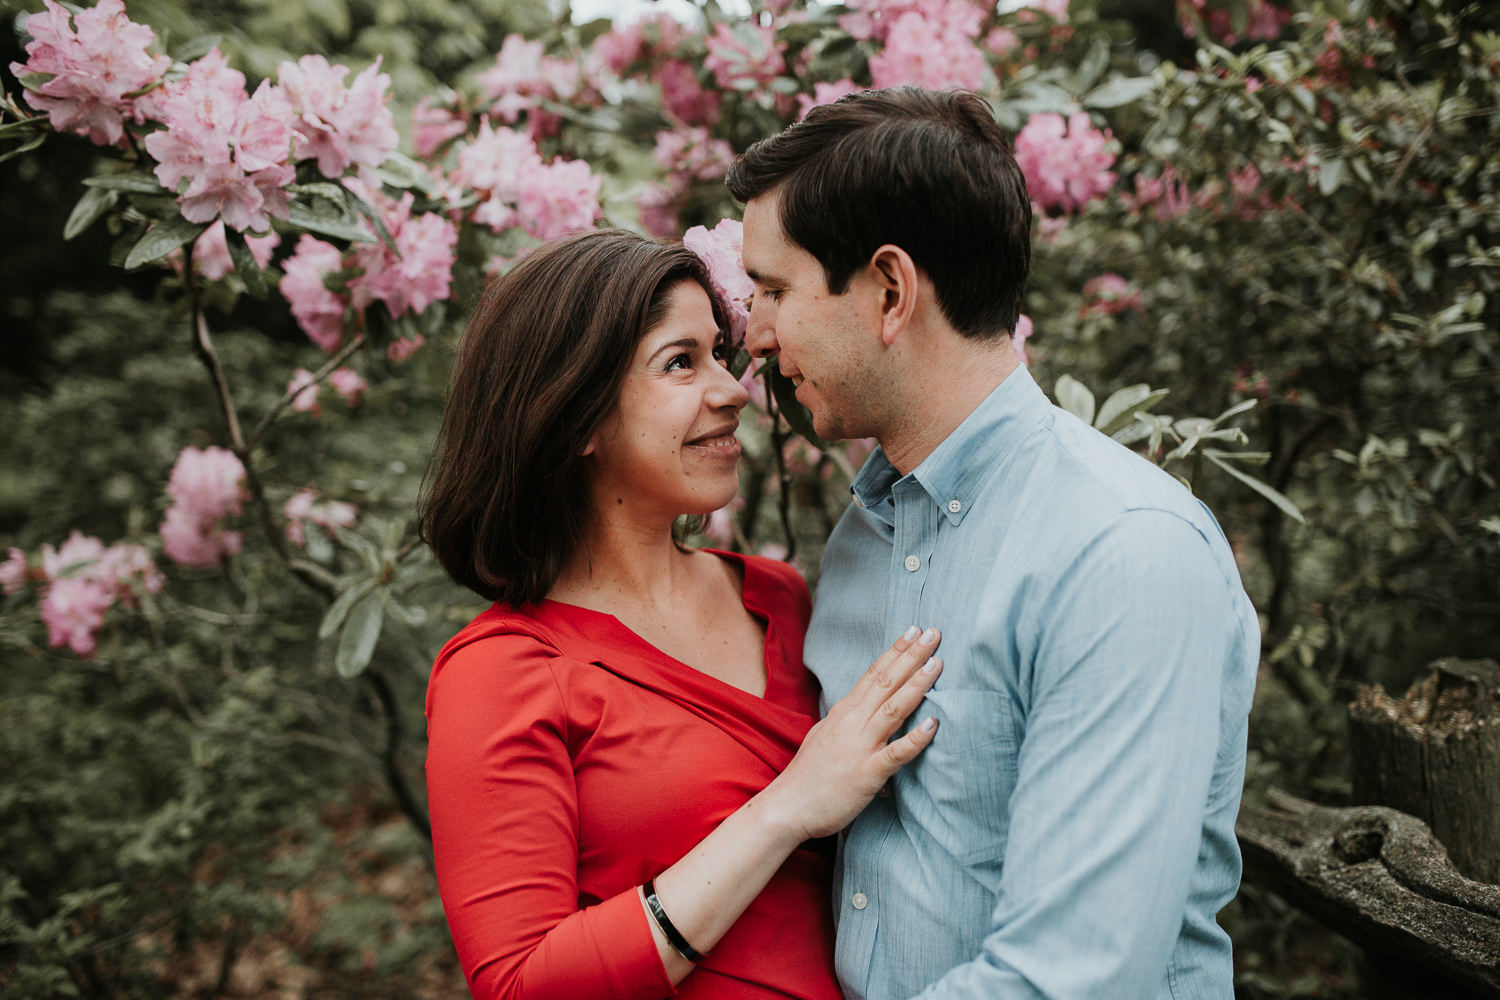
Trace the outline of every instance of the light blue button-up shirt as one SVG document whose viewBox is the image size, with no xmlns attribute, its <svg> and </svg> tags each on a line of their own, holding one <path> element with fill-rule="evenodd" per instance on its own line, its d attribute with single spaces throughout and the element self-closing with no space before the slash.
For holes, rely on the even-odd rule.
<svg viewBox="0 0 1500 1000">
<path fill-rule="evenodd" d="M 871 1000 L 1047 998 L 1232 998 L 1231 944 L 1215 916 L 1237 891 L 1241 867 L 1233 826 L 1241 796 L 1248 716 L 1259 652 L 1258 620 L 1241 584 L 1231 550 L 1210 512 L 1172 477 L 1053 405 L 1023 368 L 1010 375 L 917 469 L 902 477 L 877 449 L 853 484 L 854 498 L 826 548 L 805 657 L 823 685 L 825 705 L 842 696 L 889 642 L 912 624 L 941 628 L 944 672 L 912 722 L 933 714 L 941 723 L 933 745 L 898 775 L 845 832 L 835 889 L 838 976 L 847 995 Z"/>
</svg>

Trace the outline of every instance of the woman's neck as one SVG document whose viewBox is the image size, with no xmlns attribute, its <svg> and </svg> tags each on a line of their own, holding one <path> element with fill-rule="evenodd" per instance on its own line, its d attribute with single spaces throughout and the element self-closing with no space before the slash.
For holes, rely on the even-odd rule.
<svg viewBox="0 0 1500 1000">
<path fill-rule="evenodd" d="M 599 610 L 648 612 L 680 605 L 679 596 L 692 585 L 691 552 L 683 550 L 674 539 L 671 521 L 630 517 L 624 511 L 596 512 L 588 533 L 548 594 L 549 598 Z"/>
</svg>

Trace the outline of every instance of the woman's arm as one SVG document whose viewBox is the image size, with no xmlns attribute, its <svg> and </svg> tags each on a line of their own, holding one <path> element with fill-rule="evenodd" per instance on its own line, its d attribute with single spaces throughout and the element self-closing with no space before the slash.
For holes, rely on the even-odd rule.
<svg viewBox="0 0 1500 1000">
<path fill-rule="evenodd" d="M 846 827 L 899 768 L 913 759 L 933 740 L 937 720 L 930 718 L 896 741 L 889 739 L 921 701 L 941 670 L 941 662 L 931 657 L 940 639 L 933 629 L 918 636 L 914 627 L 877 660 L 850 692 L 808 734 L 793 761 L 772 783 L 719 825 L 687 855 L 656 878 L 654 889 L 672 924 L 698 952 L 709 952 L 755 899 L 794 849 L 805 841 L 833 834 Z M 675 986 L 695 967 L 673 947 L 654 919 L 649 923 L 667 975 Z"/>
<path fill-rule="evenodd" d="M 475 998 L 626 999 L 663 997 L 694 968 L 670 944 L 646 911 L 638 887 L 578 910 L 578 812 L 566 708 L 552 670 L 554 653 L 525 636 L 503 635 L 459 649 L 435 673 L 429 696 L 428 790 L 440 890 L 457 951 Z M 930 743 L 933 731 L 920 727 L 888 745 L 887 741 L 936 679 L 939 670 L 921 671 L 938 643 L 935 633 L 926 643 L 903 637 L 873 666 L 856 688 L 810 731 L 801 749 L 782 774 L 655 880 L 658 897 L 674 925 L 699 952 L 714 947 L 800 843 L 842 829 L 896 770 Z"/>
</svg>

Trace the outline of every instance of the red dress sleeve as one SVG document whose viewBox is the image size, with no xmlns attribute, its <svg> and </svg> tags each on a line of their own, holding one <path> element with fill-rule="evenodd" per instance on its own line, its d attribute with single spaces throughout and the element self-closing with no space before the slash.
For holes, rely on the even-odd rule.
<svg viewBox="0 0 1500 1000">
<path fill-rule="evenodd" d="M 470 641 L 439 660 L 429 685 L 427 778 L 436 871 L 442 900 L 460 961 L 474 998 L 569 1000 L 653 1000 L 674 995 L 634 889 L 580 910 L 577 880 L 579 816 L 569 744 L 569 717 L 556 672 L 567 661 L 531 636 L 502 634 Z"/>
</svg>

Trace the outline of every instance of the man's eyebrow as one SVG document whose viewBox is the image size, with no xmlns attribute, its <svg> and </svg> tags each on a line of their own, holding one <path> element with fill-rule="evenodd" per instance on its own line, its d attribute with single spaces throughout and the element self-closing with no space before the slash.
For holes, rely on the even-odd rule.
<svg viewBox="0 0 1500 1000">
<path fill-rule="evenodd" d="M 746 275 L 753 281 L 762 284 L 771 284 L 775 283 L 776 279 L 766 275 L 758 270 L 746 267 Z"/>
</svg>

